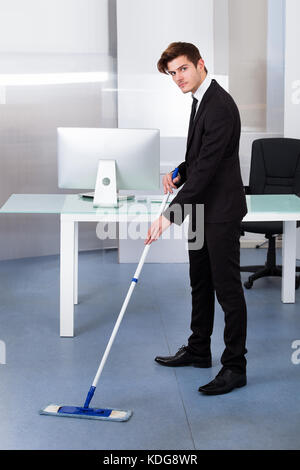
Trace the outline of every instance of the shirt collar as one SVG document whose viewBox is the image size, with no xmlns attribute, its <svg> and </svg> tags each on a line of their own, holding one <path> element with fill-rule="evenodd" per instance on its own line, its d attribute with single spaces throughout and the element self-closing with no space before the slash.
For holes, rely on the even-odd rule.
<svg viewBox="0 0 300 470">
<path fill-rule="evenodd" d="M 208 89 L 211 84 L 212 79 L 210 74 L 208 73 L 205 78 L 204 80 L 194 94 L 192 94 L 192 98 L 196 98 L 198 101 L 198 103 L 200 103 L 205 93 Z"/>
</svg>

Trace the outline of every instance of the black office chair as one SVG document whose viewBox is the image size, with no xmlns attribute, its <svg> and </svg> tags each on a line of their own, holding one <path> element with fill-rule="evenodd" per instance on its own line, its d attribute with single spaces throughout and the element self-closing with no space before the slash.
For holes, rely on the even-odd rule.
<svg viewBox="0 0 300 470">
<path fill-rule="evenodd" d="M 250 172 L 249 186 L 245 188 L 246 194 L 295 194 L 300 195 L 300 140 L 296 139 L 282 138 L 268 138 L 255 140 L 252 145 L 251 165 Z M 244 284 L 245 288 L 251 289 L 255 280 L 267 276 L 282 276 L 282 267 L 276 265 L 276 236 L 283 233 L 283 222 L 242 222 L 242 235 L 247 232 L 264 234 L 268 242 L 267 260 L 264 266 L 241 266 L 241 272 L 254 272 Z M 300 276 L 296 276 L 296 290 L 300 285 Z M 300 271 L 300 267 L 296 267 L 298 273 Z M 300 226 L 299 220 L 296 227 Z"/>
</svg>

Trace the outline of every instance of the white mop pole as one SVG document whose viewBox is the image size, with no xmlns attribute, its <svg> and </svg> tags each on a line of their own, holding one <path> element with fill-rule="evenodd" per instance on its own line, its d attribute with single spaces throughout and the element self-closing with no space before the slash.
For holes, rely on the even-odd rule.
<svg viewBox="0 0 300 470">
<path fill-rule="evenodd" d="M 98 382 L 115 338 L 129 302 L 133 291 L 137 283 L 144 263 L 147 255 L 151 245 L 147 244 L 144 249 L 139 262 L 133 278 L 128 291 L 117 320 L 103 356 L 96 374 L 91 387 L 88 393 L 84 406 L 87 409 L 93 396 Z M 164 197 L 158 212 L 157 218 L 161 215 L 164 210 L 169 198 L 170 193 L 167 193 Z M 175 177 L 173 172 L 173 179 Z"/>
<path fill-rule="evenodd" d="M 106 361 L 115 338 L 129 302 L 133 291 L 137 283 L 147 255 L 151 245 L 146 245 L 144 249 L 139 262 L 125 299 L 122 306 L 121 310 L 116 323 L 109 341 L 97 372 L 92 385 L 96 387 Z M 159 217 L 164 210 L 164 209 L 169 197 L 169 192 L 164 198 L 160 207 L 157 218 Z"/>
</svg>

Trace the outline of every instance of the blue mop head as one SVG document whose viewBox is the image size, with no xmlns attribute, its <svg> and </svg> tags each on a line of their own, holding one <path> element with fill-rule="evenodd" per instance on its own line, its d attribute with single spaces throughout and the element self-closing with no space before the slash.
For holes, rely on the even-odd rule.
<svg viewBox="0 0 300 470">
<path fill-rule="evenodd" d="M 39 414 L 45 415 L 49 415 L 61 417 L 71 417 L 75 418 L 96 419 L 101 420 L 120 421 L 126 421 L 132 416 L 132 411 L 127 411 L 114 409 L 88 408 L 72 406 L 66 406 L 51 404 L 40 410 Z"/>
</svg>

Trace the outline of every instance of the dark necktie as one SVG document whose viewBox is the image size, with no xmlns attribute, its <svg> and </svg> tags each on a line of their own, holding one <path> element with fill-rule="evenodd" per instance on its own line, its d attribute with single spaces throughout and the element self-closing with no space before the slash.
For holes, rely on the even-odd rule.
<svg viewBox="0 0 300 470">
<path fill-rule="evenodd" d="M 197 105 L 198 101 L 196 98 L 193 98 L 193 101 L 191 111 L 189 126 L 188 134 L 190 133 L 192 126 L 193 122 L 196 112 Z"/>
</svg>

